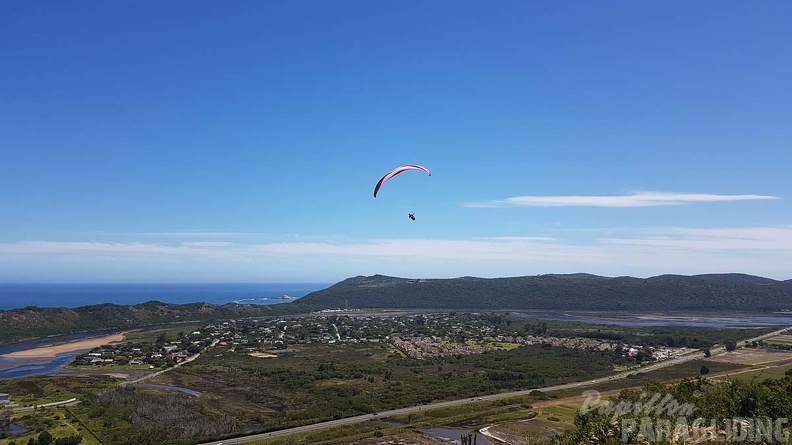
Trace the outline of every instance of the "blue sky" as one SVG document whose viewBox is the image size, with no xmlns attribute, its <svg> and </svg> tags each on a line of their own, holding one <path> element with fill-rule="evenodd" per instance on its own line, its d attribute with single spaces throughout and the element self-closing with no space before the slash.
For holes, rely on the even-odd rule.
<svg viewBox="0 0 792 445">
<path fill-rule="evenodd" d="M 5 1 L 0 7 L 0 282 L 326 282 L 375 273 L 410 277 L 501 276 L 586 272 L 610 276 L 742 272 L 782 279 L 792 278 L 792 213 L 790 206 L 792 151 L 792 4 L 788 2 L 485 2 L 440 1 L 150 2 Z M 407 172 L 386 183 L 376 200 L 371 194 L 379 177 L 405 162 L 425 165 L 434 173 Z"/>
</svg>

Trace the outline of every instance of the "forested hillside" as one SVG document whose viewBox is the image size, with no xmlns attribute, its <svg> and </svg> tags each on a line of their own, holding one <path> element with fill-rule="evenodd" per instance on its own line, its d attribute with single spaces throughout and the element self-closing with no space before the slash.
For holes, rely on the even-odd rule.
<svg viewBox="0 0 792 445">
<path fill-rule="evenodd" d="M 349 278 L 326 289 L 308 294 L 299 301 L 316 309 L 331 308 L 431 308 L 462 309 L 534 309 L 557 310 L 720 310 L 753 311 L 792 310 L 792 281 L 781 281 L 741 274 L 716 274 L 691 276 L 665 275 L 648 278 L 619 277 L 611 278 L 585 274 L 566 275 L 545 275 L 490 279 L 470 277 L 451 279 L 407 279 L 379 275 Z"/>
<path fill-rule="evenodd" d="M 152 301 L 143 304 L 128 306 L 112 304 L 93 305 L 74 308 L 50 308 L 28 307 L 0 312 L 0 343 L 22 339 L 100 330 L 130 328 L 178 322 L 195 321 L 208 321 L 238 318 L 308 312 L 308 308 L 300 304 L 258 305 L 243 305 L 231 303 L 223 305 L 218 305 L 205 303 L 173 304 Z"/>
</svg>

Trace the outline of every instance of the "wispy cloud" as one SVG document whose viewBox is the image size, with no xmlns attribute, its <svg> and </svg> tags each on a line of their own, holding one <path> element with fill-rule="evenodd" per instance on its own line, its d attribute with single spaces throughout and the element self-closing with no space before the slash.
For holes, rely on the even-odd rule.
<svg viewBox="0 0 792 445">
<path fill-rule="evenodd" d="M 648 192 L 640 192 L 629 195 L 611 196 L 580 196 L 576 195 L 564 196 L 522 196 L 512 197 L 500 200 L 466 203 L 465 207 L 482 208 L 527 207 L 616 207 L 620 208 L 633 207 L 643 207 L 681 205 L 700 203 L 755 200 L 768 200 L 779 199 L 779 197 L 763 195 L 735 195 L 713 194 L 670 193 Z"/>
<path fill-rule="evenodd" d="M 206 248 L 221 247 L 229 247 L 235 244 L 230 242 L 206 241 L 197 241 L 195 242 L 186 242 L 182 243 L 183 246 L 190 247 L 196 247 L 200 248 L 202 247 Z"/>
<path fill-rule="evenodd" d="M 661 248 L 682 249 L 693 251 L 707 250 L 712 251 L 737 250 L 766 251 L 781 251 L 792 252 L 792 226 L 780 226 L 776 227 L 718 228 L 652 228 L 627 231 L 618 237 L 608 237 L 598 238 L 599 242 L 606 244 L 612 244 Z"/>
<path fill-rule="evenodd" d="M 481 237 L 466 239 L 426 239 L 422 238 L 353 240 L 323 239 L 297 240 L 290 238 L 280 242 L 249 242 L 195 241 L 188 239 L 175 243 L 32 241 L 0 243 L 0 264 L 14 265 L 27 264 L 30 269 L 47 262 L 94 264 L 96 268 L 114 265 L 133 269 L 146 263 L 178 268 L 197 262 L 213 266 L 248 264 L 252 270 L 300 271 L 308 264 L 346 276 L 364 273 L 389 273 L 410 276 L 459 276 L 464 275 L 499 276 L 556 272 L 588 272 L 609 275 L 631 275 L 644 276 L 667 273 L 743 272 L 779 278 L 790 278 L 787 265 L 792 263 L 792 225 L 767 227 L 721 228 L 694 228 L 672 227 L 600 229 L 581 239 L 578 232 L 574 237 L 513 236 Z"/>
<path fill-rule="evenodd" d="M 231 237 L 240 236 L 255 235 L 255 233 L 241 232 L 206 231 L 196 231 L 194 232 L 152 232 L 130 233 L 125 235 L 135 235 L 153 237 L 171 237 L 194 238 L 219 237 Z"/>
</svg>

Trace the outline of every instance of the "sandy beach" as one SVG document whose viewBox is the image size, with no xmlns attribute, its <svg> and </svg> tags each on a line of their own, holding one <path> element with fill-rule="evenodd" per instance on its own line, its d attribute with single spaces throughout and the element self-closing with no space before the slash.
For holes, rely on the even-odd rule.
<svg viewBox="0 0 792 445">
<path fill-rule="evenodd" d="M 53 358 L 60 354 L 74 352 L 87 351 L 102 345 L 117 343 L 124 341 L 124 333 L 119 333 L 111 335 L 74 341 L 61 344 L 49 345 L 10 353 L 0 356 L 4 358 L 19 359 L 36 359 Z"/>
</svg>

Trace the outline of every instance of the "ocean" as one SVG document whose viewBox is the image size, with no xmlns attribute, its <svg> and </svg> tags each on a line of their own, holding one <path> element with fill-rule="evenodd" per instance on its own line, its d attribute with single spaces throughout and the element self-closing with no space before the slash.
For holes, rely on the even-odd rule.
<svg viewBox="0 0 792 445">
<path fill-rule="evenodd" d="M 311 292 L 329 287 L 331 283 L 214 283 L 210 284 L 0 284 L 0 311 L 30 306 L 47 307 L 63 307 L 68 308 L 107 303 L 123 305 L 134 305 L 154 300 L 166 303 L 179 304 L 199 302 L 222 304 L 233 302 L 244 304 L 275 304 L 293 301 L 276 298 L 286 295 L 299 298 Z"/>
</svg>

